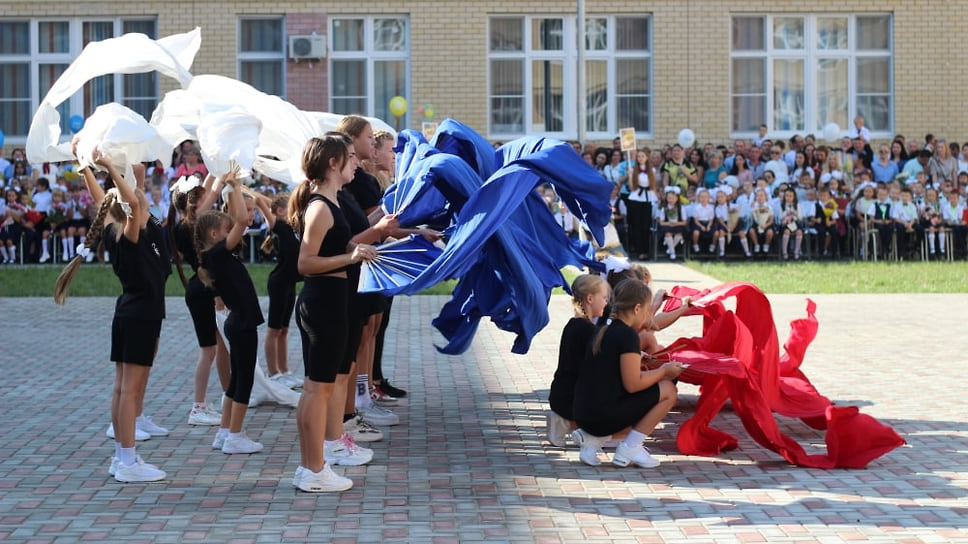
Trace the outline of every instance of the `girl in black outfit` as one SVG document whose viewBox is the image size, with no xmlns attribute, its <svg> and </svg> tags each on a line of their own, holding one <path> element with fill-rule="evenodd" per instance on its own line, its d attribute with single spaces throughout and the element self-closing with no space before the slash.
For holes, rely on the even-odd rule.
<svg viewBox="0 0 968 544">
<path fill-rule="evenodd" d="M 136 188 L 125 181 L 108 158 L 96 150 L 92 156 L 96 163 L 106 168 L 115 182 L 115 187 L 105 194 L 87 167 L 83 172 L 85 181 L 92 196 L 100 205 L 85 242 L 87 252 L 103 241 L 105 250 L 110 252 L 112 269 L 122 284 L 122 293 L 117 300 L 111 330 L 111 360 L 115 362 L 115 379 L 112 398 L 112 426 L 115 436 L 115 451 L 109 472 L 117 480 L 123 482 L 149 482 L 165 479 L 166 473 L 155 466 L 144 462 L 135 452 L 135 430 L 142 407 L 149 373 L 157 350 L 162 321 L 165 316 L 164 291 L 171 264 L 160 225 L 150 216 L 142 185 Z M 86 253 L 83 249 L 65 268 L 58 279 L 55 289 L 55 301 L 63 305 L 70 284 Z M 143 185 L 143 168 L 135 164 L 135 170 Z"/>
<path fill-rule="evenodd" d="M 608 301 L 609 285 L 601 276 L 584 274 L 577 277 L 571 287 L 576 314 L 563 328 L 559 347 L 558 364 L 550 389 L 549 398 L 550 409 L 547 416 L 547 429 L 549 442 L 558 447 L 563 447 L 565 435 L 573 429 L 573 404 L 575 385 L 578 378 L 578 373 L 588 345 L 596 329 L 596 323 L 602 316 Z"/>
<path fill-rule="evenodd" d="M 300 446 L 300 464 L 293 479 L 293 486 L 308 492 L 343 491 L 353 486 L 352 480 L 335 474 L 323 458 L 324 438 L 328 426 L 341 425 L 341 410 L 331 408 L 337 373 L 345 360 L 348 331 L 347 325 L 348 303 L 347 268 L 365 258 L 373 258 L 376 254 L 372 247 L 351 242 L 350 228 L 339 205 L 337 195 L 340 188 L 352 179 L 357 163 L 344 139 L 338 136 L 310 139 L 303 150 L 302 164 L 307 180 L 296 187 L 289 200 L 289 223 L 301 238 L 297 267 L 299 273 L 304 276 L 304 286 L 297 299 L 296 306 L 297 325 L 301 333 L 304 365 L 306 376 L 296 415 Z"/>
<path fill-rule="evenodd" d="M 208 176 L 203 184 L 197 176 L 188 176 L 178 180 L 172 187 L 172 205 L 169 209 L 168 229 L 177 271 L 185 290 L 185 302 L 190 314 L 199 347 L 199 354 L 194 373 L 194 397 L 188 420 L 190 425 L 219 425 L 222 417 L 205 402 L 212 364 L 215 363 L 222 392 L 228 388 L 230 369 L 229 354 L 216 323 L 216 292 L 202 284 L 197 275 L 199 263 L 195 248 L 194 230 L 196 218 L 200 213 L 211 209 L 219 195 L 214 176 Z M 187 280 L 181 266 L 186 261 L 192 269 L 192 275 Z"/>
<path fill-rule="evenodd" d="M 224 332 L 229 344 L 231 374 L 223 401 L 221 423 L 212 446 L 228 454 L 254 453 L 262 450 L 262 444 L 248 438 L 242 428 L 254 379 L 258 345 L 257 328 L 264 320 L 254 286 L 245 265 L 232 253 L 240 244 L 248 225 L 248 214 L 235 172 L 225 174 L 223 182 L 227 184 L 229 214 L 213 210 L 206 211 L 199 216 L 195 225 L 195 248 L 199 259 L 198 278 L 205 286 L 213 288 L 230 312 L 224 324 Z"/>
<path fill-rule="evenodd" d="M 594 466 L 601 463 L 598 454 L 602 444 L 614 434 L 631 427 L 625 439 L 618 445 L 612 463 L 623 467 L 632 464 L 646 468 L 658 466 L 659 462 L 652 457 L 643 445 L 644 440 L 674 405 L 678 396 L 673 380 L 682 372 L 683 364 L 676 362 L 669 362 L 654 370 L 642 370 L 642 356 L 638 331 L 652 320 L 651 291 L 642 281 L 628 279 L 620 282 L 614 289 L 611 301 L 611 321 L 597 331 L 579 371 L 574 400 L 574 415 L 579 427 L 571 436 L 581 446 L 580 456 L 581 462 Z"/>
<path fill-rule="evenodd" d="M 302 280 L 297 268 L 300 240 L 286 219 L 289 199 L 289 193 L 283 193 L 271 199 L 255 193 L 256 202 L 266 219 L 271 234 L 262 245 L 263 252 L 269 254 L 275 251 L 277 255 L 277 264 L 269 274 L 267 282 L 267 289 L 269 300 L 267 327 L 265 342 L 265 356 L 269 378 L 288 387 L 301 386 L 303 382 L 291 375 L 288 365 L 288 341 L 289 325 L 294 310 L 296 298 L 296 283 Z"/>
</svg>

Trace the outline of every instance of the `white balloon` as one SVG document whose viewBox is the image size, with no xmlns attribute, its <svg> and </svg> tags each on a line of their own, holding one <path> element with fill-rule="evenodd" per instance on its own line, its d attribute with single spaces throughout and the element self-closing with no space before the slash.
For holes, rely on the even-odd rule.
<svg viewBox="0 0 968 544">
<path fill-rule="evenodd" d="M 830 142 L 834 142 L 839 139 L 841 129 L 836 123 L 832 122 L 824 126 L 823 132 L 823 136 L 826 141 Z"/>
<path fill-rule="evenodd" d="M 680 131 L 678 135 L 678 142 L 681 147 L 686 148 L 692 145 L 695 141 L 695 136 L 692 130 L 685 128 Z"/>
</svg>

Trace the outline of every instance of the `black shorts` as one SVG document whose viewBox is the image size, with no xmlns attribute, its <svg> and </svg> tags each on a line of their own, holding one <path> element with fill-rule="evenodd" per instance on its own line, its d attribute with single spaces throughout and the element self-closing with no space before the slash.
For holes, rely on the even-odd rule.
<svg viewBox="0 0 968 544">
<path fill-rule="evenodd" d="M 633 426 L 643 418 L 645 414 L 658 404 L 660 396 L 660 389 L 658 383 L 644 390 L 630 394 L 623 395 L 614 402 L 604 402 L 600 404 L 595 419 L 575 418 L 580 428 L 595 436 L 606 436 L 611 435 Z"/>
<path fill-rule="evenodd" d="M 267 283 L 267 289 L 269 301 L 268 312 L 267 327 L 273 329 L 281 329 L 288 328 L 294 311 L 296 296 L 296 287 L 295 282 L 291 282 L 270 273 Z"/>
<path fill-rule="evenodd" d="M 215 291 L 204 286 L 194 274 L 189 280 L 185 292 L 185 301 L 191 316 L 199 347 L 207 347 L 216 345 L 217 326 L 215 313 Z"/>
<path fill-rule="evenodd" d="M 145 320 L 133 318 L 124 318 L 114 317 L 112 324 L 111 339 L 111 361 L 118 363 L 128 363 L 151 367 L 156 353 L 161 328 L 162 320 Z"/>
<path fill-rule="evenodd" d="M 348 292 L 345 278 L 329 277 L 306 278 L 304 286 L 297 299 L 296 306 L 296 321 L 301 336 L 304 367 L 306 377 L 315 382 L 334 383 L 336 376 L 344 361 L 347 345 L 348 328 L 347 324 Z"/>
<path fill-rule="evenodd" d="M 387 308 L 387 298 L 378 293 L 354 293 L 350 295 L 350 315 L 361 318 L 365 321 L 372 315 L 383 313 Z"/>
</svg>

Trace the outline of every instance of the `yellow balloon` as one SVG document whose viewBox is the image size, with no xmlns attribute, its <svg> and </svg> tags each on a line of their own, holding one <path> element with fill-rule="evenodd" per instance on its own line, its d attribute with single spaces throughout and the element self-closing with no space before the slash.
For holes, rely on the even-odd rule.
<svg viewBox="0 0 968 544">
<path fill-rule="evenodd" d="M 428 118 L 433 118 L 435 113 L 432 107 L 427 109 L 425 109 L 425 116 Z"/>
<path fill-rule="evenodd" d="M 400 96 L 395 96 L 390 99 L 389 106 L 390 112 L 396 117 L 400 117 L 406 114 L 408 106 L 407 101 L 404 97 Z"/>
</svg>

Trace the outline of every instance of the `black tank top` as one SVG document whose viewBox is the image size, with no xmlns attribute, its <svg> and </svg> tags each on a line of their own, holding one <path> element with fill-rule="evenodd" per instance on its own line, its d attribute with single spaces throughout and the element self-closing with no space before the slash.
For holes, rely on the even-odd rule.
<svg viewBox="0 0 968 544">
<path fill-rule="evenodd" d="M 317 255 L 321 257 L 331 257 L 345 254 L 347 251 L 347 247 L 351 239 L 351 233 L 349 225 L 340 207 L 322 195 L 313 193 L 308 202 L 318 201 L 322 201 L 328 206 L 333 218 L 333 225 L 327 232 L 319 248 Z M 333 273 L 346 271 L 348 267 L 345 266 L 338 269 L 333 270 L 327 273 Z"/>
</svg>

